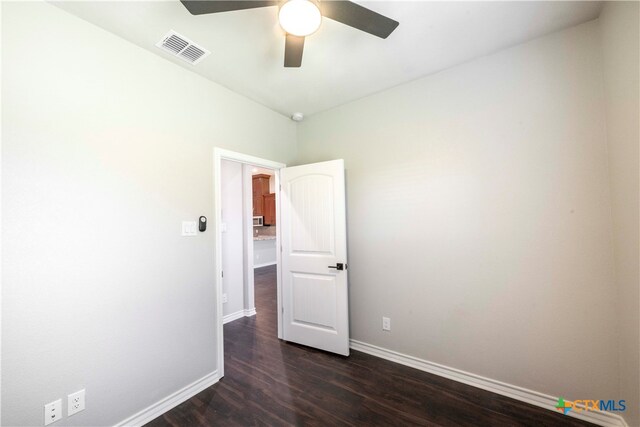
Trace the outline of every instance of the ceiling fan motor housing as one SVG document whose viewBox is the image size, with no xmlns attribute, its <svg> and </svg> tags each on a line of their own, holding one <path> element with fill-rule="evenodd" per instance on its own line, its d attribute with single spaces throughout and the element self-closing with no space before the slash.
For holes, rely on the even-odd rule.
<svg viewBox="0 0 640 427">
<path fill-rule="evenodd" d="M 278 16 L 280 25 L 286 33 L 299 37 L 306 37 L 316 32 L 320 27 L 322 20 L 322 16 L 318 0 L 285 0 L 280 2 Z"/>
</svg>

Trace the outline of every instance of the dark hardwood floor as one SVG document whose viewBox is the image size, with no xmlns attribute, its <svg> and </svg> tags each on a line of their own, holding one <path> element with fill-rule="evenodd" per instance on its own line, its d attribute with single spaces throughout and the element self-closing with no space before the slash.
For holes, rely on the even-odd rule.
<svg viewBox="0 0 640 427">
<path fill-rule="evenodd" d="M 543 409 L 486 391 L 355 351 L 347 358 L 284 342 L 277 339 L 275 266 L 256 269 L 255 282 L 256 317 L 238 319 L 224 326 L 225 356 L 225 376 L 221 381 L 149 423 L 150 427 L 231 425 L 236 426 L 311 425 L 364 425 L 495 426 L 585 426 L 592 425 L 547 409 Z"/>
</svg>

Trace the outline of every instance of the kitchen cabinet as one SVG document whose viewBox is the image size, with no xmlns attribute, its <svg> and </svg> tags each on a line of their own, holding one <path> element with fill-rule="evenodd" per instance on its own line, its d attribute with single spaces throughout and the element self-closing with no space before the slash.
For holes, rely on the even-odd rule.
<svg viewBox="0 0 640 427">
<path fill-rule="evenodd" d="M 275 193 L 271 193 L 263 196 L 264 201 L 263 205 L 264 213 L 263 212 L 264 218 L 264 225 L 275 225 L 276 223 L 275 195 Z"/>
<path fill-rule="evenodd" d="M 252 189 L 253 211 L 253 216 L 264 216 L 264 195 L 269 194 L 269 182 L 270 176 L 265 174 L 258 174 L 252 176 Z"/>
</svg>

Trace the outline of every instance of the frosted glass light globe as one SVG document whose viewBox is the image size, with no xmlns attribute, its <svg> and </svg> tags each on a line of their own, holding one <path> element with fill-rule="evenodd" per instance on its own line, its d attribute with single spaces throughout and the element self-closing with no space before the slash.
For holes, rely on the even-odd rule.
<svg viewBox="0 0 640 427">
<path fill-rule="evenodd" d="M 313 1 L 307 0 L 289 0 L 280 7 L 279 14 L 279 21 L 282 28 L 288 33 L 297 36 L 307 36 L 317 31 L 321 23 L 322 17 L 319 8 Z"/>
</svg>

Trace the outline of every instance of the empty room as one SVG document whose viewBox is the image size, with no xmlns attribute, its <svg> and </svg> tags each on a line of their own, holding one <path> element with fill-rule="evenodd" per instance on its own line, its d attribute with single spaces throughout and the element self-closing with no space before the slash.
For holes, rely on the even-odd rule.
<svg viewBox="0 0 640 427">
<path fill-rule="evenodd" d="M 558 426 L 640 426 L 640 1 L 158 0 L 0 1 L 1 156 L 0 421 L 1 426 Z"/>
</svg>

